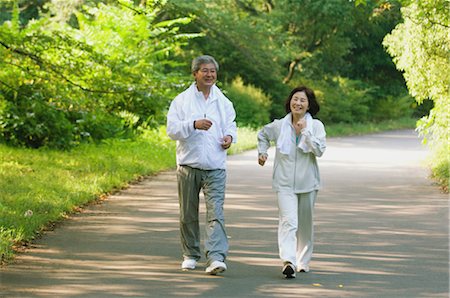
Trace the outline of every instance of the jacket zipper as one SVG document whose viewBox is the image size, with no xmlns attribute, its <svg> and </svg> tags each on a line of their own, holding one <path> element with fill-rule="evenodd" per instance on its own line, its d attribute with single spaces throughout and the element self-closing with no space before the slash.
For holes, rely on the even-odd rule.
<svg viewBox="0 0 450 298">
<path fill-rule="evenodd" d="M 295 147 L 294 151 L 295 149 L 294 165 L 294 175 L 293 188 L 294 192 L 296 188 L 295 183 L 296 185 L 296 174 L 297 158 L 297 143 L 296 143 Z"/>
</svg>

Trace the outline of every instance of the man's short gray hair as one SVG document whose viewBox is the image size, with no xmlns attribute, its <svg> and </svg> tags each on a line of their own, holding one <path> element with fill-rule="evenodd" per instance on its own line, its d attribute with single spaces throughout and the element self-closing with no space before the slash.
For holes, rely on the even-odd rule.
<svg viewBox="0 0 450 298">
<path fill-rule="evenodd" d="M 207 55 L 203 55 L 193 59 L 191 67 L 192 74 L 193 73 L 199 70 L 201 65 L 204 64 L 211 64 L 211 63 L 215 65 L 216 71 L 219 71 L 219 65 L 215 59 L 214 58 L 214 57 Z"/>
</svg>

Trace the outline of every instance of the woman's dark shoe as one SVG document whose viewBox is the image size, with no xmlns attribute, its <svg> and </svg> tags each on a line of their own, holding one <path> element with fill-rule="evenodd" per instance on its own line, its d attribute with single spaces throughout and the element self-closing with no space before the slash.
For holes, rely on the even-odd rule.
<svg viewBox="0 0 450 298">
<path fill-rule="evenodd" d="M 287 279 L 295 278 L 296 275 L 295 270 L 295 266 L 291 263 L 286 263 L 283 267 L 282 271 L 282 275 L 283 273 Z"/>
</svg>

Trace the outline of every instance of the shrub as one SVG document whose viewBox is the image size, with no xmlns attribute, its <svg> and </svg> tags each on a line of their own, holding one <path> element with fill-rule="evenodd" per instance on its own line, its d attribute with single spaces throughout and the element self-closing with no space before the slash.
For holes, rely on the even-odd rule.
<svg viewBox="0 0 450 298">
<path fill-rule="evenodd" d="M 68 148 L 73 140 L 73 126 L 62 111 L 51 105 L 52 104 L 45 101 L 41 93 L 33 93 L 29 98 L 22 96 L 17 97 L 15 102 L 6 102 L 3 109 L 0 112 L 0 133 L 5 142 L 14 145 L 36 148 L 44 146 L 59 148 Z"/>
<path fill-rule="evenodd" d="M 388 96 L 374 100 L 372 104 L 370 120 L 381 121 L 391 119 L 397 119 L 405 117 L 412 117 L 413 113 L 413 108 L 415 101 L 410 95 L 405 95 L 397 98 L 393 96 Z"/>
<path fill-rule="evenodd" d="M 314 90 L 321 107 L 318 117 L 323 121 L 331 124 L 346 123 L 362 123 L 374 121 L 381 121 L 391 119 L 398 119 L 406 117 L 411 117 L 413 113 L 413 101 L 411 97 L 407 95 L 400 95 L 396 97 L 384 94 L 379 87 L 367 84 L 361 81 L 339 77 L 335 77 L 330 80 L 323 80 L 319 82 L 303 79 L 301 83 L 308 86 Z"/>
<path fill-rule="evenodd" d="M 99 111 L 90 112 L 86 111 L 73 111 L 69 112 L 69 118 L 74 125 L 74 132 L 77 143 L 88 141 L 92 141 L 97 142 L 106 139 L 119 136 L 128 137 L 132 135 L 131 128 L 125 127 L 125 120 L 121 119 L 119 115 L 109 114 L 107 112 L 99 110 Z"/>
<path fill-rule="evenodd" d="M 323 80 L 319 82 L 313 81 L 306 79 L 302 79 L 298 85 L 305 85 L 313 89 L 320 104 L 320 110 L 318 117 L 323 121 L 329 123 L 343 123 L 364 122 L 368 120 L 370 96 L 369 91 L 361 82 L 339 77 L 337 77 L 330 80 Z"/>
<path fill-rule="evenodd" d="M 244 85 L 243 80 L 238 76 L 230 85 L 225 87 L 227 97 L 233 102 L 236 113 L 236 121 L 239 126 L 244 126 L 256 128 L 270 121 L 270 111 L 271 101 L 269 97 L 262 92 L 262 90 L 251 85 Z"/>
</svg>

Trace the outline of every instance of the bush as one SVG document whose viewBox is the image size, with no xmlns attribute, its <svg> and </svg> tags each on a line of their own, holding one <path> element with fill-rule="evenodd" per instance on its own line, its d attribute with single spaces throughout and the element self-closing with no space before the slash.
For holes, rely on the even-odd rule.
<svg viewBox="0 0 450 298">
<path fill-rule="evenodd" d="M 33 93 L 30 98 L 22 97 L 18 97 L 15 102 L 6 102 L 3 109 L 0 112 L 0 134 L 5 142 L 17 146 L 24 146 L 34 148 L 45 146 L 57 148 L 69 148 L 74 138 L 73 131 L 73 126 L 66 117 L 63 111 L 59 110 L 44 100 L 44 97 L 39 93 Z"/>
<path fill-rule="evenodd" d="M 318 116 L 323 122 L 336 124 L 341 123 L 345 124 L 375 122 L 393 119 L 398 119 L 406 117 L 411 117 L 414 111 L 413 106 L 414 100 L 408 95 L 399 95 L 395 97 L 391 95 L 384 94 L 380 88 L 376 86 L 369 85 L 361 81 L 339 77 L 335 77 L 330 80 L 324 80 L 319 82 L 303 79 L 301 83 L 312 88 L 315 92 L 321 108 Z"/>
<path fill-rule="evenodd" d="M 99 140 L 119 135 L 123 136 L 140 126 L 156 127 L 165 122 L 166 109 L 174 95 L 189 78 L 178 71 L 182 67 L 173 60 L 179 53 L 180 47 L 198 34 L 178 34 L 179 27 L 190 22 L 189 18 L 161 21 L 158 16 L 162 6 L 158 3 L 133 6 L 133 0 L 119 4 L 89 3 L 85 5 L 65 5 L 62 13 L 59 3 L 49 3 L 39 17 L 25 24 L 20 23 L 18 2 L 13 0 L 14 5 L 10 5 L 11 19 L 0 24 L 0 34 L 2 38 L 0 49 L 0 101 L 0 139 L 10 144 L 33 147 L 67 148 L 87 140 Z M 120 116 L 123 112 L 135 115 L 139 122 L 127 123 L 131 118 Z"/>
<path fill-rule="evenodd" d="M 120 136 L 125 137 L 129 137 L 133 135 L 132 131 L 132 127 L 125 127 L 126 123 L 119 115 L 109 114 L 103 111 L 87 112 L 89 111 L 71 111 L 68 116 L 71 121 L 74 125 L 75 140 L 78 143 L 86 141 L 92 141 L 97 142 L 106 139 Z"/>
<path fill-rule="evenodd" d="M 269 97 L 262 92 L 262 90 L 250 85 L 244 85 L 243 80 L 238 76 L 230 85 L 225 87 L 226 96 L 233 102 L 236 113 L 236 121 L 238 126 L 243 126 L 256 128 L 269 122 L 270 120 L 270 111 L 271 101 Z"/>
<path fill-rule="evenodd" d="M 82 142 L 91 141 L 97 142 L 104 139 L 115 137 L 129 137 L 133 135 L 138 117 L 126 112 L 116 114 L 105 111 L 100 108 L 90 111 L 72 105 L 68 107 L 61 104 L 62 99 L 58 101 L 52 100 L 51 94 L 45 87 L 38 84 L 21 85 L 21 88 L 14 93 L 0 93 L 0 139 L 4 142 L 11 145 L 35 148 L 43 147 L 67 149 Z"/>
<path fill-rule="evenodd" d="M 398 119 L 406 117 L 412 117 L 414 112 L 413 108 L 415 101 L 410 95 L 405 95 L 398 98 L 392 96 L 388 96 L 374 100 L 372 104 L 370 120 L 377 121 L 381 121 L 391 119 Z"/>
</svg>

